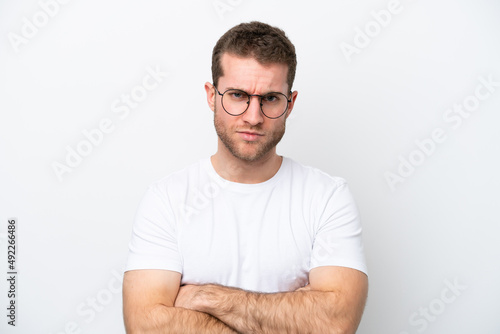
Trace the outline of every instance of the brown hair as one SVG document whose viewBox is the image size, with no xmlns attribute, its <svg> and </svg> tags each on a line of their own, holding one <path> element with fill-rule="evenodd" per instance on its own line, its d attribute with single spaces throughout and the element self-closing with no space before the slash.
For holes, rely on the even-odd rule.
<svg viewBox="0 0 500 334">
<path fill-rule="evenodd" d="M 227 53 L 243 57 L 251 57 L 255 59 L 263 65 L 275 63 L 284 64 L 288 66 L 287 81 L 290 91 L 294 80 L 297 62 L 295 51 L 295 47 L 287 37 L 284 31 L 280 29 L 261 22 L 253 21 L 249 23 L 242 23 L 228 30 L 218 41 L 213 49 L 212 58 L 212 75 L 213 83 L 217 88 L 218 79 L 224 75 L 221 60 L 223 54 Z"/>
</svg>

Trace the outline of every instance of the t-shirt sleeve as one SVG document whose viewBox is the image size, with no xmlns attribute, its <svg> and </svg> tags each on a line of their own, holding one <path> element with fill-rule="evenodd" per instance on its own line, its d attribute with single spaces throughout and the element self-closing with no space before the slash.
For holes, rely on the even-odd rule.
<svg viewBox="0 0 500 334">
<path fill-rule="evenodd" d="M 141 202 L 137 211 L 133 227 L 132 236 L 129 245 L 129 252 L 127 264 L 125 271 L 143 269 L 159 269 L 170 270 L 182 273 L 182 262 L 178 249 L 175 219 L 166 193 L 160 191 L 157 185 L 152 185 L 148 189 Z"/>
<path fill-rule="evenodd" d="M 346 182 L 342 179 L 331 193 L 327 196 L 326 205 L 321 208 L 322 212 L 320 216 L 319 222 L 314 241 L 310 269 L 322 266 L 339 266 L 352 268 L 363 272 L 367 275 L 367 270 L 362 241 L 362 229 L 357 208 Z"/>
</svg>

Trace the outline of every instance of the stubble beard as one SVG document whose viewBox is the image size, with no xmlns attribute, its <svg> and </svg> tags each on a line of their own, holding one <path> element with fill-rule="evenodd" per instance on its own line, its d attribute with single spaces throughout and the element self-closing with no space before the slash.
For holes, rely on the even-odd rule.
<svg viewBox="0 0 500 334">
<path fill-rule="evenodd" d="M 236 142 L 231 135 L 236 134 L 236 129 L 229 129 L 224 126 L 223 122 L 218 115 L 219 112 L 216 106 L 214 106 L 214 125 L 218 136 L 221 141 L 233 156 L 244 161 L 251 162 L 259 161 L 262 158 L 280 142 L 285 132 L 286 124 L 285 126 L 286 121 L 282 122 L 280 127 L 271 132 L 264 134 L 265 142 L 258 141 L 254 142 L 248 141 L 244 141 L 245 145 L 250 145 L 256 148 L 247 152 L 243 149 L 238 148 L 241 144 Z M 261 132 L 261 127 L 249 127 L 251 128 L 239 129 L 240 130 L 249 130 Z M 281 121 L 280 119 L 275 121 Z"/>
</svg>

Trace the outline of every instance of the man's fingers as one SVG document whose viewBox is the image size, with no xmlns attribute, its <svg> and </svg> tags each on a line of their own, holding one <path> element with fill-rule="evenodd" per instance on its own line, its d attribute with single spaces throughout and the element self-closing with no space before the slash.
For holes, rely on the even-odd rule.
<svg viewBox="0 0 500 334">
<path fill-rule="evenodd" d="M 311 290 L 310 285 L 311 284 L 307 284 L 307 285 L 296 290 L 294 291 L 309 291 Z"/>
</svg>

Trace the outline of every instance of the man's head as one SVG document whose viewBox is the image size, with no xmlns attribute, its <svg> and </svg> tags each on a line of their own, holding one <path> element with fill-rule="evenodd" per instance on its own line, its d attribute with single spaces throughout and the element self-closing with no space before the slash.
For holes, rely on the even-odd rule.
<svg viewBox="0 0 500 334">
<path fill-rule="evenodd" d="M 219 78 L 224 75 L 222 63 L 222 57 L 225 53 L 244 58 L 255 58 L 259 63 L 264 65 L 276 63 L 287 65 L 288 69 L 287 78 L 288 90 L 291 90 L 295 75 L 297 62 L 294 46 L 286 36 L 284 31 L 278 28 L 264 23 L 254 21 L 249 23 L 242 23 L 228 30 L 218 41 L 213 49 L 212 58 L 212 82 L 217 88 Z"/>
<path fill-rule="evenodd" d="M 296 60 L 294 47 L 281 30 L 259 22 L 253 22 L 237 25 L 221 37 L 214 48 L 212 63 L 213 84 L 205 83 L 209 107 L 214 111 L 214 123 L 219 139 L 219 150 L 239 159 L 249 162 L 262 161 L 275 155 L 277 145 L 285 132 L 285 122 L 293 107 L 298 92 L 290 92 L 295 74 Z"/>
</svg>

